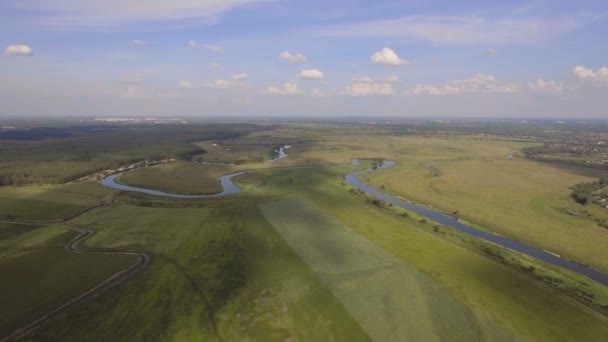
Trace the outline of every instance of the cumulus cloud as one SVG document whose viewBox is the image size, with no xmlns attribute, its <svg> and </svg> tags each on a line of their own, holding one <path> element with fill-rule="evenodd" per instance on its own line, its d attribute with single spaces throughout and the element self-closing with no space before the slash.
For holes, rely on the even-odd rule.
<svg viewBox="0 0 608 342">
<path fill-rule="evenodd" d="M 385 65 L 390 66 L 400 66 L 410 64 L 407 60 L 402 59 L 390 48 L 386 47 L 381 50 L 375 53 L 370 57 L 370 61 L 375 64 Z"/>
<path fill-rule="evenodd" d="M 396 75 L 392 75 L 387 77 L 383 80 L 386 82 L 393 83 L 399 83 L 400 81 L 399 77 Z"/>
<path fill-rule="evenodd" d="M 404 93 L 407 95 L 415 96 L 428 95 L 450 95 L 473 94 L 511 93 L 517 92 L 522 87 L 517 83 L 507 83 L 497 80 L 494 75 L 479 74 L 471 78 L 460 80 L 448 81 L 440 85 L 433 85 L 419 84 Z"/>
<path fill-rule="evenodd" d="M 206 83 L 202 86 L 209 88 L 221 89 L 225 89 L 230 87 L 234 84 L 231 81 L 222 79 L 219 79 L 212 82 Z"/>
<path fill-rule="evenodd" d="M 323 80 L 324 76 L 323 72 L 317 69 L 305 69 L 301 71 L 300 71 L 297 76 L 299 79 L 318 80 Z"/>
<path fill-rule="evenodd" d="M 393 95 L 395 92 L 392 83 L 384 82 L 375 82 L 355 82 L 350 85 L 346 87 L 343 93 L 347 95 L 354 96 L 382 96 Z"/>
<path fill-rule="evenodd" d="M 362 76 L 360 77 L 354 77 L 352 78 L 352 82 L 361 83 L 371 83 L 375 81 L 370 77 L 368 76 Z"/>
<path fill-rule="evenodd" d="M 299 89 L 298 91 L 297 85 L 292 83 L 285 83 L 281 86 L 276 86 L 272 85 L 267 87 L 264 93 L 270 95 L 297 95 L 302 93 Z"/>
<path fill-rule="evenodd" d="M 234 74 L 232 77 L 233 80 L 238 81 L 242 81 L 247 79 L 248 77 L 247 73 L 240 73 L 238 74 Z"/>
<path fill-rule="evenodd" d="M 4 54 L 7 56 L 30 56 L 34 53 L 31 47 L 27 45 L 9 45 L 5 50 Z"/>
<path fill-rule="evenodd" d="M 574 67 L 573 72 L 578 78 L 585 80 L 608 81 L 608 67 L 605 66 L 600 68 L 595 71 L 589 68 L 584 67 L 579 65 Z"/>
<path fill-rule="evenodd" d="M 313 88 L 312 90 L 311 88 L 310 94 L 315 97 L 324 97 L 325 95 L 325 93 L 321 90 L 318 88 Z"/>
<path fill-rule="evenodd" d="M 194 86 L 191 81 L 185 80 L 180 80 L 177 85 L 178 88 L 183 89 L 190 89 L 194 87 Z"/>
<path fill-rule="evenodd" d="M 284 60 L 290 62 L 294 63 L 296 62 L 300 62 L 304 63 L 307 62 L 307 58 L 304 54 L 298 53 L 292 54 L 287 51 L 286 51 L 279 53 L 279 57 Z"/>
<path fill-rule="evenodd" d="M 532 90 L 537 92 L 549 94 L 556 94 L 564 92 L 566 90 L 566 86 L 563 83 L 550 80 L 538 79 L 528 83 L 528 87 Z"/>
</svg>

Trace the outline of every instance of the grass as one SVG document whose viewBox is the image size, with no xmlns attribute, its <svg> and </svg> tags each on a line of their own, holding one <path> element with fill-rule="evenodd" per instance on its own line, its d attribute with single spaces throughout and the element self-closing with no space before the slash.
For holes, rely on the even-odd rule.
<svg viewBox="0 0 608 342">
<path fill-rule="evenodd" d="M 133 257 L 123 256 L 91 255 L 72 253 L 64 249 L 65 244 L 77 234 L 61 226 L 29 228 L 22 226 L 22 232 L 14 233 L 15 227 L 5 227 L 0 227 L 0 233 L 7 229 L 12 229 L 13 233 L 0 240 L 0 303 L 0 336 L 4 336 L 40 317 L 81 293 L 93 287 L 111 275 L 127 267 L 134 262 Z"/>
<path fill-rule="evenodd" d="M 263 205 L 262 209 L 267 219 L 292 248 L 322 280 L 350 313 L 362 326 L 372 339 L 377 341 L 398 340 L 405 338 L 424 341 L 438 341 L 448 339 L 467 341 L 478 340 L 481 328 L 472 313 L 446 289 L 435 284 L 430 278 L 336 221 L 322 212 L 320 208 L 308 201 L 288 200 Z"/>
<path fill-rule="evenodd" d="M 580 206 L 569 199 L 570 185 L 590 180 L 591 178 L 546 164 L 520 159 L 511 160 L 504 157 L 507 150 L 495 145 L 495 152 L 487 153 L 488 147 L 468 149 L 465 142 L 458 141 L 453 144 L 468 150 L 466 159 L 452 159 L 435 165 L 441 175 L 433 176 L 423 163 L 415 159 L 402 161 L 396 167 L 365 176 L 375 186 L 384 185 L 388 192 L 449 212 L 457 211 L 460 217 L 484 228 L 594 267 L 608 272 L 608 251 L 604 248 L 608 242 L 606 231 L 593 220 L 568 214 L 568 211 L 578 211 Z M 433 153 L 430 147 L 427 153 Z"/>
<path fill-rule="evenodd" d="M 94 227 L 97 232 L 86 244 L 91 247 L 134 248 L 153 255 L 149 267 L 126 283 L 64 315 L 34 338 L 42 340 L 305 340 L 363 341 L 396 337 L 424 340 L 570 340 L 601 341 L 608 333 L 607 319 L 533 278 L 560 277 L 563 292 L 586 280 L 497 247 L 485 254 L 487 245 L 441 226 L 434 231 L 432 222 L 423 223 L 414 215 L 404 219 L 396 210 L 368 204 L 366 197 L 349 192 L 341 177 L 354 168 L 332 168 L 263 171 L 236 178 L 243 193 L 215 200 L 175 200 L 138 194 L 118 195 L 116 203 L 84 214 L 77 223 Z M 590 178 L 575 172 L 506 157 L 514 150 L 531 145 L 526 142 L 502 141 L 482 136 L 437 137 L 376 135 L 381 129 L 350 130 L 311 123 L 276 127 L 233 139 L 204 140 L 241 148 L 220 161 L 233 162 L 261 147 L 288 143 L 290 157 L 272 164 L 252 163 L 232 168 L 179 162 L 140 170 L 124 175 L 122 181 L 172 192 L 204 192 L 224 171 L 302 165 L 348 164 L 351 158 L 382 158 L 400 161 L 398 167 L 364 176 L 377 186 L 384 184 L 388 190 L 447 211 L 459 210 L 464 219 L 535 245 L 558 251 L 594 265 L 602 264 L 601 235 L 582 217 L 563 218 L 568 184 Z M 102 197 L 97 184 L 84 191 L 101 195 L 94 201 L 78 194 L 67 202 L 50 187 L 37 193 L 27 186 L 20 197 L 6 195 L 7 202 L 46 199 L 36 208 L 23 201 L 14 208 L 26 208 L 23 217 L 60 217 L 78 206 L 99 201 Z M 587 283 L 579 287 L 595 295 L 595 303 L 607 303 L 606 287 Z M 17 261 L 25 247 L 12 250 L 6 245 L 7 256 Z M 7 227 L 0 235 L 17 240 L 14 226 Z M 39 241 L 57 238 L 50 232 Z M 512 227 L 528 220 L 533 225 Z M 54 198 L 62 205 L 53 210 Z"/>
<path fill-rule="evenodd" d="M 328 290 L 272 229 L 255 206 L 248 201 L 236 200 L 229 206 L 188 209 L 150 208 L 127 206 L 96 210 L 83 216 L 79 223 L 92 225 L 100 230 L 90 241 L 90 246 L 105 247 L 141 248 L 153 254 L 150 267 L 114 292 L 84 305 L 78 311 L 68 315 L 40 335 L 41 339 L 83 340 L 92 339 L 117 340 L 216 340 L 223 339 L 284 340 L 291 337 L 306 340 L 368 340 L 367 336 Z"/>
<path fill-rule="evenodd" d="M 253 141 L 249 140 L 245 137 L 237 140 L 209 141 L 196 142 L 195 145 L 200 147 L 206 151 L 206 153 L 195 158 L 207 162 L 222 163 L 246 164 L 249 163 L 260 163 L 269 158 L 270 153 L 275 146 L 272 141 L 261 141 L 257 139 Z"/>
<path fill-rule="evenodd" d="M 175 162 L 131 171 L 119 177 L 118 181 L 122 183 L 137 187 L 150 188 L 167 192 L 185 194 L 211 194 L 221 192 L 222 188 L 218 181 L 218 178 L 228 173 L 235 172 L 236 168 L 232 166 L 222 165 L 206 165 L 193 162 Z"/>
<path fill-rule="evenodd" d="M 432 232 L 431 223 L 423 224 L 413 218 L 404 219 L 395 212 L 367 204 L 362 196 L 350 194 L 341 184 L 340 174 L 345 170 L 299 170 L 250 174 L 241 179 L 242 185 L 255 193 L 266 194 L 271 198 L 303 198 L 314 203 L 327 215 L 370 241 L 432 279 L 436 285 L 445 289 L 451 293 L 470 310 L 478 323 L 481 340 L 519 339 L 542 340 L 602 340 L 608 330 L 607 321 L 598 318 L 580 305 L 572 304 L 572 300 L 564 299 L 554 290 L 532 279 L 524 273 L 515 270 Z"/>
<path fill-rule="evenodd" d="M 4 187 L 0 187 L 0 219 L 5 220 L 32 220 L 36 221 L 59 220 L 72 216 L 88 208 L 110 200 L 114 192 L 92 181 L 84 181 L 58 185 L 35 185 Z"/>
</svg>

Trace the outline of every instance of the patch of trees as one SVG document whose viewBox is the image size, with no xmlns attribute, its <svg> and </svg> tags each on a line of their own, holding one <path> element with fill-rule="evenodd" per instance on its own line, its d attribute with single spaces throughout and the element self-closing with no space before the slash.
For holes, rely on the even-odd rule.
<svg viewBox="0 0 608 342">
<path fill-rule="evenodd" d="M 184 160 L 192 160 L 195 156 L 205 154 L 208 152 L 206 150 L 199 147 L 197 147 L 192 149 L 179 153 L 178 158 Z"/>
<path fill-rule="evenodd" d="M 601 178 L 598 180 L 593 182 L 587 183 L 580 183 L 572 187 L 571 197 L 578 203 L 584 205 L 588 204 L 593 202 L 594 197 L 594 193 L 608 186 L 608 178 Z"/>
</svg>

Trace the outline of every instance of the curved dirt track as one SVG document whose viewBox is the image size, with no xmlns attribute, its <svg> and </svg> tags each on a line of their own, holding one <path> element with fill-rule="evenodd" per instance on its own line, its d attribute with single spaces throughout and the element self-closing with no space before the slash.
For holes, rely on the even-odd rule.
<svg viewBox="0 0 608 342">
<path fill-rule="evenodd" d="M 115 273 L 97 285 L 90 289 L 73 298 L 41 317 L 20 328 L 9 335 L 0 339 L 0 342 L 22 339 L 30 335 L 47 324 L 55 315 L 70 310 L 77 304 L 85 299 L 92 298 L 111 288 L 124 282 L 132 276 L 145 268 L 150 263 L 150 256 L 144 253 L 135 251 L 108 250 L 92 249 L 83 246 L 82 243 L 94 234 L 93 230 L 73 223 L 69 222 L 65 222 L 71 229 L 80 233 L 66 244 L 65 248 L 71 252 L 81 254 L 125 255 L 135 256 L 138 259 L 132 265 L 125 269 Z M 10 222 L 14 224 L 32 225 L 35 223 L 19 222 Z"/>
</svg>

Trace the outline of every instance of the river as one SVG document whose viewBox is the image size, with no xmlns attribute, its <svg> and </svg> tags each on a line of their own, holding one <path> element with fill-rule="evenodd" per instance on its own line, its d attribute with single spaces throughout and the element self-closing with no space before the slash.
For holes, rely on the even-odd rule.
<svg viewBox="0 0 608 342">
<path fill-rule="evenodd" d="M 369 196 L 377 198 L 398 207 L 412 211 L 439 223 L 456 229 L 467 234 L 535 258 L 580 274 L 608 286 L 608 275 L 580 264 L 567 260 L 543 250 L 532 247 L 508 238 L 475 228 L 460 222 L 452 216 L 436 211 L 424 206 L 415 204 L 383 193 L 379 190 L 361 181 L 358 177 L 362 174 L 394 166 L 395 161 L 385 161 L 375 169 L 370 168 L 353 172 L 345 176 L 346 183 L 365 192 Z M 123 173 L 111 175 L 102 180 L 101 184 L 117 190 L 145 193 L 150 195 L 184 199 L 213 198 L 225 196 L 237 193 L 241 190 L 232 182 L 232 178 L 247 173 L 259 171 L 313 168 L 315 166 L 302 166 L 300 167 L 288 167 L 243 171 L 222 176 L 219 180 L 223 188 L 222 192 L 210 195 L 189 195 L 170 193 L 149 189 L 125 185 L 116 182 L 114 178 L 118 177 Z M 279 160 L 288 156 L 281 148 Z M 353 158 L 351 166 L 359 166 L 359 160 Z"/>
</svg>

